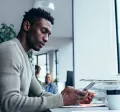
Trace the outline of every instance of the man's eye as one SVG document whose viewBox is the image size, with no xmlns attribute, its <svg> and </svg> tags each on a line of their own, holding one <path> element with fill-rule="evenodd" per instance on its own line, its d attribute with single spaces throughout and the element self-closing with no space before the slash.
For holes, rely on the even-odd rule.
<svg viewBox="0 0 120 112">
<path fill-rule="evenodd" d="M 48 38 L 51 34 L 47 29 L 42 29 L 41 32 L 44 34 L 48 34 Z"/>
<path fill-rule="evenodd" d="M 42 29 L 42 33 L 47 33 L 47 30 L 46 29 Z"/>
<path fill-rule="evenodd" d="M 48 33 L 48 38 L 51 34 L 52 33 Z"/>
</svg>

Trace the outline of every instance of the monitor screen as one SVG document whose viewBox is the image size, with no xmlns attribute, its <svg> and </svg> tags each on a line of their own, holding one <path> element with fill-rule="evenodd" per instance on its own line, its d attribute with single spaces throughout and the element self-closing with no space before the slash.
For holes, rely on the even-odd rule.
<svg viewBox="0 0 120 112">
<path fill-rule="evenodd" d="M 73 86 L 74 88 L 74 76 L 73 71 L 67 71 L 66 86 Z"/>
</svg>

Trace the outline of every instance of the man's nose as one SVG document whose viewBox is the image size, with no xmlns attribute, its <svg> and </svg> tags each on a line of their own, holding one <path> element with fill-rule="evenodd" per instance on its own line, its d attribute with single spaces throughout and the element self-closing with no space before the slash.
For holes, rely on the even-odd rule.
<svg viewBox="0 0 120 112">
<path fill-rule="evenodd" d="M 46 35 L 43 37 L 43 41 L 46 42 L 48 41 L 48 35 Z"/>
</svg>

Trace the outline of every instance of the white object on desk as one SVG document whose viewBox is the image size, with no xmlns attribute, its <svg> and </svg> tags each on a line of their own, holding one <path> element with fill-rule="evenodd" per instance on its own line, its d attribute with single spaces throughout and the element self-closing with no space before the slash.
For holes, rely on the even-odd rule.
<svg viewBox="0 0 120 112">
<path fill-rule="evenodd" d="M 73 106 L 64 106 L 61 108 L 79 108 L 92 107 L 101 107 L 102 105 L 102 107 L 106 105 L 104 104 L 100 103 L 102 104 L 84 104 L 76 106 L 72 105 Z"/>
<path fill-rule="evenodd" d="M 80 81 L 84 81 L 95 82 L 120 82 L 120 75 L 115 75 L 117 76 L 112 75 L 112 76 L 107 77 L 109 76 L 104 77 L 106 76 L 102 77 L 101 76 L 99 77 L 95 77 L 87 79 L 87 78 L 80 79 Z"/>
<path fill-rule="evenodd" d="M 102 110 L 100 111 L 104 110 L 106 110 L 102 112 L 104 112 L 108 111 L 108 107 L 81 107 L 83 108 L 79 107 L 80 108 L 72 107 L 73 108 L 70 107 L 66 108 L 68 107 L 65 108 L 59 108 L 51 109 L 52 112 L 74 112 L 72 111 L 77 112 L 83 112 L 81 111 L 86 112 L 90 112 L 88 111 L 92 112 L 90 111 L 95 112 L 97 111 L 95 110 Z"/>
<path fill-rule="evenodd" d="M 80 81 L 85 81 L 98 83 L 106 83 L 115 82 L 119 82 L 120 84 L 120 79 L 118 80 L 114 80 L 110 79 L 112 80 L 99 79 L 80 79 Z"/>
<path fill-rule="evenodd" d="M 120 112 L 120 90 L 107 90 L 107 94 L 108 104 L 108 108 L 111 110 L 119 110 L 119 112 Z"/>
</svg>

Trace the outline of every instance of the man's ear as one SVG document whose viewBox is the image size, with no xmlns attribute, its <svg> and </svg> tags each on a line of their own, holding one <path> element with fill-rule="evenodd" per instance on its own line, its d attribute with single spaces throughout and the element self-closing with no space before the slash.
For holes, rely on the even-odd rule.
<svg viewBox="0 0 120 112">
<path fill-rule="evenodd" d="M 30 25 L 29 21 L 24 21 L 23 25 L 23 29 L 26 31 L 29 31 L 31 27 L 31 23 Z"/>
</svg>

